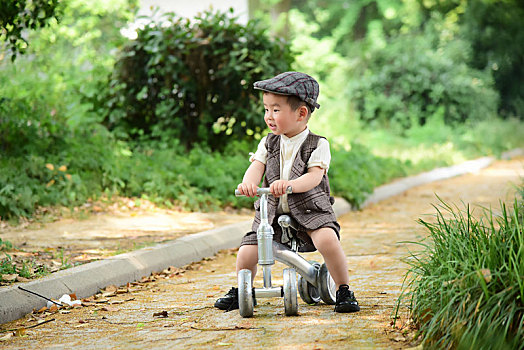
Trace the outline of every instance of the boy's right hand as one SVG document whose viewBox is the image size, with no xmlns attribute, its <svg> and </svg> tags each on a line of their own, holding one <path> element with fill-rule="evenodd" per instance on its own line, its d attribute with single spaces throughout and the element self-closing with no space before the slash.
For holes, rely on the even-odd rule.
<svg viewBox="0 0 524 350">
<path fill-rule="evenodd" d="M 257 191 L 258 187 L 256 184 L 244 183 L 240 183 L 237 187 L 237 188 L 241 195 L 244 195 L 248 197 L 253 197 L 257 195 Z"/>
</svg>

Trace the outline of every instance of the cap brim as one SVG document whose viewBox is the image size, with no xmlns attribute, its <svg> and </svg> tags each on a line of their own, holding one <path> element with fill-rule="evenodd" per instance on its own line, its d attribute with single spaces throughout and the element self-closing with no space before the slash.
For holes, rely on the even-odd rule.
<svg viewBox="0 0 524 350">
<path fill-rule="evenodd" d="M 276 94 L 286 96 L 292 96 L 292 94 L 282 93 L 283 92 L 278 92 L 263 88 L 258 87 L 254 87 L 255 90 L 259 90 L 267 92 Z"/>
</svg>

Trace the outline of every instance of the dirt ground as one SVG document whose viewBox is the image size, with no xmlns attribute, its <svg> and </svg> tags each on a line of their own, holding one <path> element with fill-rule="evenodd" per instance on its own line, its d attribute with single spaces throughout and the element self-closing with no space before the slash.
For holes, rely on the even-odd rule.
<svg viewBox="0 0 524 350">
<path fill-rule="evenodd" d="M 127 286 L 111 287 L 92 297 L 83 300 L 83 307 L 36 312 L 21 319 L 0 326 L 0 345 L 7 349 L 63 348 L 78 349 L 140 349 L 146 347 L 156 349 L 181 347 L 189 349 L 216 348 L 325 349 L 345 348 L 374 349 L 410 348 L 417 345 L 409 341 L 412 334 L 405 305 L 401 306 L 400 315 L 396 327 L 392 327 L 395 304 L 400 292 L 406 267 L 402 260 L 415 245 L 406 242 L 419 240 L 427 234 L 417 219 L 431 220 L 435 212 L 431 204 L 438 204 L 437 195 L 448 203 L 464 208 L 463 203 L 470 203 L 479 216 L 483 207 L 492 208 L 497 212 L 501 201 L 511 203 L 515 196 L 516 186 L 522 184 L 524 157 L 508 161 L 499 161 L 479 172 L 421 186 L 356 212 L 351 212 L 340 218 L 342 244 L 347 256 L 350 271 L 350 284 L 361 306 L 361 312 L 353 314 L 335 314 L 332 306 L 321 304 L 314 306 L 306 305 L 299 297 L 299 317 L 288 317 L 284 315 L 283 299 L 260 299 L 253 318 L 244 319 L 235 311 L 225 313 L 212 307 L 215 300 L 237 283 L 234 271 L 236 250 L 223 251 L 213 257 L 180 269 L 171 268 Z M 49 245 L 60 239 L 61 244 L 68 244 L 68 236 L 57 226 L 47 234 Z M 136 234 L 129 234 L 116 220 L 118 226 L 111 231 L 116 243 Z M 277 263 L 273 270 L 273 285 L 282 285 L 282 265 Z M 89 220 L 72 224 L 66 232 L 73 232 L 83 224 L 90 225 Z M 322 260 L 318 253 L 303 254 L 307 259 Z M 26 235 L 27 245 L 33 244 L 33 235 Z M 262 286 L 261 277 L 257 276 L 255 287 Z M 155 223 L 162 226 L 161 221 L 157 216 Z"/>
</svg>

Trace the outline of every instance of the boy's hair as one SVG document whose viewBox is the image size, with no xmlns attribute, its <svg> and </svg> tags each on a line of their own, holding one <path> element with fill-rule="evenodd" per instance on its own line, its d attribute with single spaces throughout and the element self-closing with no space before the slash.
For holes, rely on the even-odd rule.
<svg viewBox="0 0 524 350">
<path fill-rule="evenodd" d="M 302 106 L 306 106 L 308 111 L 308 116 L 307 114 L 308 119 L 310 117 L 312 113 L 311 109 L 307 103 L 301 100 L 298 96 L 292 95 L 288 95 L 287 98 L 287 102 L 290 107 L 293 111 L 295 111 Z"/>
</svg>

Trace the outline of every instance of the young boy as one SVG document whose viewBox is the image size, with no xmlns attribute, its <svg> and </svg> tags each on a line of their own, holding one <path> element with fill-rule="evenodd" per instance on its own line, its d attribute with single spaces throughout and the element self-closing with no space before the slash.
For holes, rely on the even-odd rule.
<svg viewBox="0 0 524 350">
<path fill-rule="evenodd" d="M 307 126 L 310 116 L 314 109 L 320 107 L 317 102 L 319 86 L 315 79 L 306 74 L 297 72 L 285 72 L 270 79 L 256 82 L 253 88 L 262 90 L 265 113 L 264 120 L 272 132 L 262 139 L 255 154 L 250 159 L 251 163 L 238 187 L 241 194 L 251 197 L 255 196 L 258 186 L 264 175 L 263 187 L 269 187 L 273 196 L 268 196 L 268 218 L 275 232 L 274 239 L 280 241 L 281 231 L 277 222 L 278 214 L 289 213 L 300 225 L 298 236 L 305 244 L 301 246 L 301 251 L 313 251 L 317 249 L 322 255 L 329 271 L 337 287 L 335 312 L 355 312 L 360 310 L 358 303 L 348 285 L 349 278 L 346 258 L 339 241 L 339 227 L 332 206 L 334 200 L 331 196 L 327 174 L 331 157 L 327 140 L 310 132 Z M 237 256 L 236 269 L 237 273 L 243 269 L 250 269 L 254 278 L 257 269 L 258 253 L 256 233 L 260 220 L 260 213 L 256 202 L 256 215 L 251 231 L 244 236 Z M 226 295 L 216 301 L 215 307 L 224 310 L 238 309 L 238 289 L 233 287 Z M 292 186 L 292 194 L 286 195 L 286 188 Z"/>
</svg>

